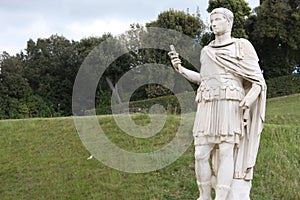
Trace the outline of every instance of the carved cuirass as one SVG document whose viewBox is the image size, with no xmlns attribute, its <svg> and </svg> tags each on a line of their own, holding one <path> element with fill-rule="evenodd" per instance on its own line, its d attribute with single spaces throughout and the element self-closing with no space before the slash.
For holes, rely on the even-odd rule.
<svg viewBox="0 0 300 200">
<path fill-rule="evenodd" d="M 214 74 L 210 76 L 205 76 L 200 79 L 202 79 L 201 84 L 197 90 L 197 94 L 196 101 L 200 102 L 203 101 L 223 100 L 227 99 L 228 100 L 235 100 L 240 101 L 244 98 L 245 94 L 245 92 L 242 86 L 242 80 L 239 78 L 231 74 L 227 73 L 221 73 L 219 74 Z"/>
<path fill-rule="evenodd" d="M 203 55 L 201 55 L 201 62 L 204 67 L 200 70 L 201 83 L 197 91 L 197 95 L 196 100 L 198 102 L 204 101 L 225 100 L 225 99 L 230 100 L 235 100 L 240 101 L 245 97 L 245 92 L 243 86 L 243 79 L 233 74 L 228 72 L 223 68 L 218 65 L 213 61 L 203 52 Z M 216 49 L 216 53 L 221 53 L 218 51 L 222 51 L 222 53 L 226 53 L 227 51 L 234 52 L 235 50 L 232 44 L 226 48 L 221 50 Z"/>
</svg>

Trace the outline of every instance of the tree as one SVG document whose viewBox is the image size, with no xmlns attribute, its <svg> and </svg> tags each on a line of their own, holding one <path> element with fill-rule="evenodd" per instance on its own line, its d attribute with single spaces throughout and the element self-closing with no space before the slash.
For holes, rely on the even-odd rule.
<svg viewBox="0 0 300 200">
<path fill-rule="evenodd" d="M 62 36 L 53 35 L 49 38 L 43 39 L 39 39 L 35 43 L 32 39 L 27 42 L 26 54 L 24 55 L 25 65 L 25 76 L 28 80 L 33 92 L 43 98 L 43 100 L 54 110 L 53 116 L 67 115 L 71 115 L 72 90 L 74 81 L 81 62 L 79 55 L 75 47 L 75 42 L 71 42 Z"/>
<path fill-rule="evenodd" d="M 1 56 L 0 67 L 1 65 L 0 90 L 0 103 L 1 107 L 0 118 L 17 118 L 28 117 L 29 111 L 25 102 L 23 101 L 26 97 L 30 91 L 30 88 L 27 80 L 24 76 L 24 66 L 21 58 L 19 55 L 15 56 L 11 56 L 5 52 Z"/>
<path fill-rule="evenodd" d="M 143 57 L 143 49 L 141 48 L 142 44 L 142 39 L 146 32 L 143 26 L 137 23 L 138 24 L 130 24 L 130 30 L 126 31 L 125 33 L 120 35 L 118 39 L 123 43 L 124 43 L 126 47 L 129 52 L 130 56 L 130 67 L 133 68 L 134 68 L 142 64 L 144 64 L 145 61 Z"/>
<path fill-rule="evenodd" d="M 201 20 L 199 12 L 194 15 L 189 14 L 182 11 L 178 11 L 170 9 L 159 14 L 156 20 L 146 24 L 147 31 L 144 35 L 143 42 L 150 44 L 157 44 L 161 47 L 165 47 L 165 49 L 169 49 L 170 44 L 174 44 L 177 48 L 183 50 L 179 53 L 182 55 L 186 55 L 189 57 L 182 58 L 183 64 L 186 68 L 199 70 L 199 65 L 195 66 L 195 63 L 199 63 L 200 49 L 200 44 L 199 46 L 200 39 L 206 27 L 202 20 Z M 175 74 L 165 73 L 167 74 L 159 74 L 166 82 L 170 83 L 169 90 L 168 88 L 164 88 L 158 85 L 149 85 L 146 89 L 148 96 L 150 95 L 152 97 L 170 94 L 170 89 L 174 90 L 171 86 L 172 84 L 177 91 L 183 90 L 184 92 L 184 88 L 180 88 L 185 84 L 176 84 L 179 82 L 177 80 L 174 84 L 174 78 Z M 148 49 L 144 52 L 144 56 L 146 60 L 146 63 L 157 63 L 166 65 L 171 66 L 169 57 L 167 54 L 168 51 L 155 49 Z M 164 29 L 173 30 L 177 32 L 172 33 L 170 30 L 167 37 L 159 32 L 151 30 L 152 27 L 156 27 Z M 181 42 L 183 37 L 187 37 L 191 38 L 192 43 L 188 44 Z M 177 34 L 179 33 L 183 35 Z"/>
<path fill-rule="evenodd" d="M 89 49 L 89 53 L 87 53 L 80 69 L 80 74 L 75 85 L 76 90 L 75 95 L 73 93 L 73 111 L 77 114 L 83 114 L 84 111 L 94 109 L 96 104 L 96 109 L 110 105 L 111 94 L 115 93 L 117 101 L 115 103 L 122 103 L 122 98 L 119 94 L 119 90 L 118 81 L 123 74 L 130 69 L 130 59 L 125 46 L 117 37 L 114 37 L 110 34 L 104 34 L 103 36 L 95 40 L 95 38 L 90 38 L 82 40 L 77 46 L 80 46 L 81 52 L 87 52 L 85 45 Z M 89 92 L 97 83 L 95 90 L 96 94 L 95 95 Z M 86 90 L 80 88 L 83 83 Z"/>
<path fill-rule="evenodd" d="M 117 83 L 124 73 L 128 71 L 132 66 L 132 58 L 130 53 L 127 53 L 123 54 L 121 53 L 123 52 L 127 52 L 126 47 L 126 46 L 120 39 L 116 37 L 110 36 L 109 39 L 108 37 L 100 50 L 101 50 L 103 51 L 98 54 L 107 56 L 100 61 L 104 63 L 105 63 L 109 60 L 113 60 L 113 62 L 111 63 L 107 63 L 109 64 L 108 68 L 104 72 L 102 80 L 105 80 L 107 84 L 111 90 L 116 96 L 116 99 L 118 104 L 122 103 L 122 98 L 119 93 L 119 87 Z M 120 56 L 119 58 L 119 54 L 123 55 Z M 107 50 L 103 52 L 104 51 L 103 50 Z"/>
<path fill-rule="evenodd" d="M 276 1 L 270 0 L 264 0 L 262 4 L 255 9 L 257 15 L 253 15 L 248 19 L 247 31 L 250 35 L 250 39 L 256 48 L 261 61 L 261 66 L 264 71 L 264 74 L 267 79 L 290 74 L 294 71 L 294 66 L 300 63 L 299 50 L 300 44 L 300 40 L 299 36 L 300 32 L 300 7 L 299 0 L 280 0 Z"/>
<path fill-rule="evenodd" d="M 199 12 L 195 15 L 188 14 L 182 11 L 178 11 L 170 9 L 159 14 L 157 20 L 151 22 L 146 24 L 146 27 L 157 27 L 175 30 L 186 35 L 196 39 L 196 38 L 200 38 L 200 37 L 203 32 L 205 28 L 205 25 L 201 19 Z"/>
</svg>

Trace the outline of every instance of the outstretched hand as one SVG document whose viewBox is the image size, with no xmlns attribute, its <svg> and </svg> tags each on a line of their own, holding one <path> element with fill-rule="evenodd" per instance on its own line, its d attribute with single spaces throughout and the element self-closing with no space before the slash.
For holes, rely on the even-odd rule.
<svg viewBox="0 0 300 200">
<path fill-rule="evenodd" d="M 172 66 L 178 71 L 180 71 L 181 64 L 181 60 L 179 58 L 179 54 L 175 51 L 170 51 L 168 54 L 171 60 Z"/>
</svg>

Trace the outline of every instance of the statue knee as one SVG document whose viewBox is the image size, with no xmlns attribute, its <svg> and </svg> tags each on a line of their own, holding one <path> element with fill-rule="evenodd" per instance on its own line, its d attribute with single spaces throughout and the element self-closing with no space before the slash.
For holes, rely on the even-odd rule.
<svg viewBox="0 0 300 200">
<path fill-rule="evenodd" d="M 195 149 L 195 153 L 194 155 L 196 160 L 199 161 L 208 161 L 210 157 L 211 148 L 208 148 L 200 146 L 196 146 Z"/>
<path fill-rule="evenodd" d="M 220 144 L 219 147 L 219 156 L 223 158 L 233 158 L 234 148 L 234 144 L 224 143 L 225 144 Z"/>
</svg>

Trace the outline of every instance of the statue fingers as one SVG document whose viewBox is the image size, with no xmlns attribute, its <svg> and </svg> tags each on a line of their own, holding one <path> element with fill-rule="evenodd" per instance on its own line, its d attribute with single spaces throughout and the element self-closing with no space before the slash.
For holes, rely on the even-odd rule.
<svg viewBox="0 0 300 200">
<path fill-rule="evenodd" d="M 241 107 L 245 104 L 245 100 L 242 100 L 239 105 L 239 107 Z"/>
<path fill-rule="evenodd" d="M 240 102 L 239 107 L 241 107 L 243 109 L 248 109 L 249 107 L 249 106 L 246 100 L 244 99 Z"/>
<path fill-rule="evenodd" d="M 171 59 L 174 58 L 178 57 L 180 55 L 178 53 L 174 51 L 170 51 L 168 54 Z"/>
<path fill-rule="evenodd" d="M 171 60 L 175 63 L 181 64 L 181 59 L 177 58 L 175 58 Z"/>
<path fill-rule="evenodd" d="M 171 61 L 173 66 L 177 68 L 179 64 L 180 65 L 181 64 L 181 60 L 178 58 L 173 59 Z"/>
</svg>

